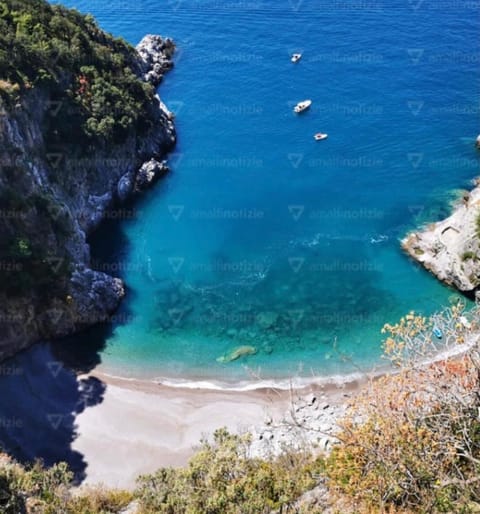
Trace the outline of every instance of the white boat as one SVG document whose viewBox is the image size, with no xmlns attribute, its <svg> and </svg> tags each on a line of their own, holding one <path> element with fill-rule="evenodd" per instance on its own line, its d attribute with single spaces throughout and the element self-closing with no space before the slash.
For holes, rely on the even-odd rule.
<svg viewBox="0 0 480 514">
<path fill-rule="evenodd" d="M 292 53 L 291 61 L 292 63 L 296 63 L 297 62 L 301 59 L 302 55 L 301 53 L 294 53 L 293 55 Z"/>
<path fill-rule="evenodd" d="M 314 139 L 318 141 L 320 141 L 326 139 L 328 136 L 328 134 L 324 133 L 317 133 L 314 135 Z"/>
<path fill-rule="evenodd" d="M 296 113 L 300 113 L 306 110 L 311 106 L 312 102 L 310 99 L 299 102 L 294 108 L 294 112 Z"/>
</svg>

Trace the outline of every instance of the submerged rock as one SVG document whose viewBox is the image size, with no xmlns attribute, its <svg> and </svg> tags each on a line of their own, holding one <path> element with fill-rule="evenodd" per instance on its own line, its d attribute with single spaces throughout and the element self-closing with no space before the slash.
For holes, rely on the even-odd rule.
<svg viewBox="0 0 480 514">
<path fill-rule="evenodd" d="M 230 353 L 223 356 L 218 357 L 216 360 L 221 363 L 226 363 L 231 362 L 245 356 L 249 355 L 253 355 L 257 353 L 257 349 L 252 346 L 247 345 L 241 346 L 235 349 Z"/>
</svg>

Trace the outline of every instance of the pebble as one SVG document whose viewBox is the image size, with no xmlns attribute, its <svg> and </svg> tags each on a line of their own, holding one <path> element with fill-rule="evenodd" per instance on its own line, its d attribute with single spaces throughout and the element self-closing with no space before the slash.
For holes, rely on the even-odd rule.
<svg viewBox="0 0 480 514">
<path fill-rule="evenodd" d="M 275 419 L 271 415 L 266 415 L 262 425 L 254 429 L 253 433 L 256 439 L 251 446 L 251 454 L 264 459 L 282 453 L 285 447 L 300 448 L 309 443 L 318 447 L 321 451 L 329 452 L 336 443 L 335 433 L 338 428 L 336 421 L 345 411 L 346 405 L 331 405 L 325 395 L 317 396 L 311 394 L 295 400 L 291 407 L 285 414 L 283 418 Z"/>
</svg>

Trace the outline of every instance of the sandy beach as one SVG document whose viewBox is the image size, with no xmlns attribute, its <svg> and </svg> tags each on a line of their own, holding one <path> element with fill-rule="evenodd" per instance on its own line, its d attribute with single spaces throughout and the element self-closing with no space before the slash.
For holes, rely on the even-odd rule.
<svg viewBox="0 0 480 514">
<path fill-rule="evenodd" d="M 310 387 L 293 392 L 285 390 L 263 389 L 248 391 L 229 391 L 166 387 L 152 382 L 121 379 L 93 372 L 86 376 L 79 376 L 81 380 L 93 377 L 106 385 L 102 402 L 84 410 L 75 419 L 77 437 L 72 444 L 72 448 L 83 455 L 86 463 L 84 486 L 102 483 L 114 487 L 133 487 L 138 474 L 151 472 L 162 466 L 180 466 L 186 464 L 202 437 L 223 426 L 235 432 L 243 432 L 259 426 L 267 419 L 278 420 L 282 418 L 296 399 L 313 393 L 317 397 L 333 405 L 341 403 L 360 387 L 356 381 L 342 386 Z"/>
<path fill-rule="evenodd" d="M 291 388 L 260 387 L 247 390 L 230 390 L 167 386 L 147 380 L 139 380 L 114 377 L 94 370 L 87 375 L 78 375 L 79 382 L 98 381 L 105 387 L 102 401 L 83 410 L 75 418 L 76 436 L 72 443 L 72 450 L 82 455 L 86 465 L 82 486 L 104 483 L 109 486 L 131 488 L 139 474 L 152 472 L 162 466 L 184 466 L 202 437 L 210 435 L 218 428 L 226 427 L 231 431 L 239 433 L 247 431 L 253 434 L 253 448 L 262 453 L 284 442 L 290 444 L 304 440 L 308 444 L 315 441 L 321 446 L 328 443 L 336 428 L 336 421 L 341 418 L 351 400 L 371 378 L 382 376 L 386 372 L 377 370 L 339 381 L 322 382 L 300 387 L 293 380 Z M 457 345 L 439 352 L 430 362 L 459 357 L 478 340 L 478 333 L 473 333 L 465 345 Z M 288 426 L 298 421 L 303 427 Z"/>
<path fill-rule="evenodd" d="M 3 415 L 0 427 L 0 445 L 21 462 L 30 462 L 39 457 L 48 465 L 62 461 L 66 461 L 74 472 L 78 483 L 81 487 L 102 484 L 112 487 L 133 488 L 139 474 L 153 472 L 160 467 L 185 465 L 202 437 L 223 426 L 234 432 L 252 432 L 252 451 L 261 456 L 277 450 L 284 444 L 313 442 L 321 448 L 332 445 L 337 420 L 341 418 L 347 406 L 369 378 L 381 375 L 380 370 L 362 373 L 349 379 L 324 381 L 318 378 L 317 383 L 302 387 L 302 379 L 292 380 L 290 389 L 284 381 L 279 387 L 267 387 L 265 383 L 249 384 L 247 389 L 232 390 L 210 387 L 206 384 L 201 388 L 189 383 L 176 387 L 147 380 L 137 380 L 111 376 L 103 373 L 95 366 L 87 372 L 76 372 L 56 359 L 48 345 L 37 345 L 3 367 L 0 382 L 3 393 L 0 399 Z M 436 356 L 436 360 L 455 357 L 470 346 L 465 344 L 446 349 Z"/>
</svg>

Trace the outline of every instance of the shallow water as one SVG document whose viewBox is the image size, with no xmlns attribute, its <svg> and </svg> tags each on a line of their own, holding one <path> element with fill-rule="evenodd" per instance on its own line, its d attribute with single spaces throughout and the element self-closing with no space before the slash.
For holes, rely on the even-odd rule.
<svg viewBox="0 0 480 514">
<path fill-rule="evenodd" d="M 472 144 L 478 131 L 480 14 L 469 3 L 391 2 L 242 1 L 225 3 L 182 0 L 169 2 L 68 0 L 66 4 L 94 14 L 104 28 L 136 44 L 146 32 L 172 36 L 178 44 L 176 66 L 159 89 L 162 98 L 176 114 L 179 143 L 170 160 L 173 172 L 136 204 L 132 216 L 114 228 L 108 224 L 92 242 L 96 266 L 123 277 L 130 292 L 117 317 L 102 356 L 102 369 L 109 373 L 139 377 L 162 377 L 228 381 L 347 373 L 379 363 L 382 325 L 413 309 L 428 314 L 447 304 L 452 293 L 407 258 L 400 250 L 399 241 L 410 228 L 444 217 L 457 194 L 478 172 L 478 156 Z M 240 346 L 250 346 L 249 354 L 229 363 L 217 362 Z M 295 102 L 311 97 L 312 108 L 301 115 L 291 113 Z M 295 50 L 304 53 L 300 63 L 292 64 L 288 58 Z M 327 141 L 314 142 L 313 133 L 328 132 Z"/>
</svg>

